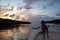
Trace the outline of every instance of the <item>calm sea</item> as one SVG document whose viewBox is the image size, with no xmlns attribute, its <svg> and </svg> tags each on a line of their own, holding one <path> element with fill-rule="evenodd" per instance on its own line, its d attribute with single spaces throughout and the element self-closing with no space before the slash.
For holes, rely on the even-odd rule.
<svg viewBox="0 0 60 40">
<path fill-rule="evenodd" d="M 47 23 L 48 26 L 49 24 L 49 30 L 56 31 L 60 31 L 60 24 L 59 24 Z"/>
</svg>

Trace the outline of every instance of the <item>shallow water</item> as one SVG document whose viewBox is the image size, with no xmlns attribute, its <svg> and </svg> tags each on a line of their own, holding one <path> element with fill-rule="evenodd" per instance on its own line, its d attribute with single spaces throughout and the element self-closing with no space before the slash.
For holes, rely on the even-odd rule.
<svg viewBox="0 0 60 40">
<path fill-rule="evenodd" d="M 34 28 L 32 31 L 32 27 L 29 26 L 31 25 L 22 25 L 20 26 L 18 27 L 20 28 L 14 28 L 11 30 L 12 29 L 6 30 L 2 30 L 2 32 L 0 32 L 0 40 L 28 40 L 29 35 L 33 32 Z M 60 24 L 46 24 L 49 25 L 49 30 L 56 31 L 60 31 Z"/>
<path fill-rule="evenodd" d="M 56 31 L 60 31 L 60 24 L 56 24 L 48 23 L 46 24 L 49 25 L 49 30 Z"/>
</svg>

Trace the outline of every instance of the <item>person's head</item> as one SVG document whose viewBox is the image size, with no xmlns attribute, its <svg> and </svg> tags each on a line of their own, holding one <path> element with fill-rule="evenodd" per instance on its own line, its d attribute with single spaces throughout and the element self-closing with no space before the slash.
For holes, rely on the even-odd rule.
<svg viewBox="0 0 60 40">
<path fill-rule="evenodd" d="M 45 21 L 43 20 L 42 19 L 41 24 L 45 24 Z"/>
</svg>

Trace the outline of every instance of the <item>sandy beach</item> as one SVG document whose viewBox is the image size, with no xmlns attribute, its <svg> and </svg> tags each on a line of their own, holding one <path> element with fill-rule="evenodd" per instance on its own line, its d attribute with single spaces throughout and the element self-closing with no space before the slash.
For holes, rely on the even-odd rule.
<svg viewBox="0 0 60 40">
<path fill-rule="evenodd" d="M 49 39 L 47 39 L 46 35 L 44 40 L 60 40 L 60 32 L 53 31 L 49 31 Z M 34 40 L 43 40 L 42 34 L 40 33 L 39 33 L 35 36 Z"/>
</svg>

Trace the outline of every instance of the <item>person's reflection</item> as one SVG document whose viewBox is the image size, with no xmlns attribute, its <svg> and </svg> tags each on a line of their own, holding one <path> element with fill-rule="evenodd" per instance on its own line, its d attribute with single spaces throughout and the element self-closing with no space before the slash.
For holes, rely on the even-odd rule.
<svg viewBox="0 0 60 40">
<path fill-rule="evenodd" d="M 45 39 L 45 34 L 47 34 L 47 38 L 49 38 L 48 33 L 48 27 L 45 23 L 45 21 L 41 21 L 41 30 L 42 28 L 43 39 Z"/>
</svg>

